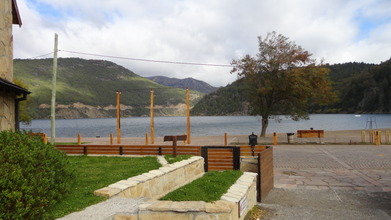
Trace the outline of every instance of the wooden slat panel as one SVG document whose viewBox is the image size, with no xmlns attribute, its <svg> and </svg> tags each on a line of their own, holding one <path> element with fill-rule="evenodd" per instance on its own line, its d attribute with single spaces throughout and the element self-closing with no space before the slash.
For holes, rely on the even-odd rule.
<svg viewBox="0 0 391 220">
<path fill-rule="evenodd" d="M 298 138 L 323 138 L 324 136 L 324 130 L 297 130 L 297 134 Z"/>
<path fill-rule="evenodd" d="M 87 150 L 87 154 L 95 154 L 110 155 L 117 155 L 120 153 L 112 151 L 108 151 L 92 150 Z"/>
<path fill-rule="evenodd" d="M 212 166 L 208 166 L 208 170 L 211 171 L 218 171 L 229 170 L 233 170 L 233 166 L 214 166 L 210 165 Z"/>
<path fill-rule="evenodd" d="M 261 158 L 260 159 L 260 170 L 259 177 L 260 183 L 259 196 L 260 200 L 263 201 L 274 186 L 273 162 L 273 148 L 271 147 L 267 149 L 260 153 Z"/>
<path fill-rule="evenodd" d="M 209 171 L 216 170 L 220 171 L 225 170 L 233 170 L 234 166 L 233 159 L 233 151 L 232 149 L 222 148 L 209 148 L 208 151 L 208 169 Z"/>
<path fill-rule="evenodd" d="M 208 160 L 224 160 L 233 161 L 233 157 L 208 157 Z"/>
</svg>

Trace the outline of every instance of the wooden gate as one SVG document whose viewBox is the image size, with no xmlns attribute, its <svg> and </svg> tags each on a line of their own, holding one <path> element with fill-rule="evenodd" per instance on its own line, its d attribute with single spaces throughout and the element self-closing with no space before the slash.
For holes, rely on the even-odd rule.
<svg viewBox="0 0 391 220">
<path fill-rule="evenodd" d="M 257 180 L 258 202 L 262 202 L 266 197 L 270 191 L 274 188 L 274 182 L 273 161 L 273 148 L 269 146 L 266 149 L 260 153 L 258 153 L 258 176 Z"/>
<path fill-rule="evenodd" d="M 202 157 L 204 158 L 205 164 L 204 168 L 206 172 L 214 170 L 236 170 L 240 169 L 240 147 L 227 146 L 221 147 L 223 146 L 204 146 L 206 147 L 202 147 L 201 152 Z"/>
</svg>

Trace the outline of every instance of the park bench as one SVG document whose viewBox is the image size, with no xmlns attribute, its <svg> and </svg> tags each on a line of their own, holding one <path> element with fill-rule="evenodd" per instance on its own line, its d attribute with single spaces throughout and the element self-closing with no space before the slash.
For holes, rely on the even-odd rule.
<svg viewBox="0 0 391 220">
<path fill-rule="evenodd" d="M 321 143 L 321 138 L 324 138 L 324 130 L 316 130 L 310 129 L 312 130 L 297 130 L 297 138 L 301 138 L 299 139 L 306 138 L 319 138 L 319 143 Z"/>
</svg>

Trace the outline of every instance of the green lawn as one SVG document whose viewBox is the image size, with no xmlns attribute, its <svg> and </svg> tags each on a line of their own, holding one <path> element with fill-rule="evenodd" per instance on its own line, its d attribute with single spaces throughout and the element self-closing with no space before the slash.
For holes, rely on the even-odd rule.
<svg viewBox="0 0 391 220">
<path fill-rule="evenodd" d="M 204 176 L 182 187 L 181 187 L 174 191 L 169 193 L 165 196 L 159 200 L 184 201 L 200 201 L 211 202 L 219 200 L 223 194 L 225 194 L 227 191 L 237 180 L 237 179 L 244 173 L 238 170 L 231 171 L 224 171 L 220 172 L 216 171 L 211 171 L 204 174 Z"/>
<path fill-rule="evenodd" d="M 161 166 L 155 157 L 143 157 L 139 158 L 119 157 L 99 157 L 77 156 L 69 156 L 70 163 L 75 171 L 75 178 L 72 184 L 72 190 L 63 200 L 53 207 L 50 213 L 55 218 L 61 217 L 65 215 L 79 210 L 107 199 L 104 197 L 99 197 L 92 194 L 96 190 L 107 186 L 118 181 L 147 172 L 154 169 L 157 169 Z"/>
<path fill-rule="evenodd" d="M 164 157 L 169 164 L 174 164 L 172 163 L 178 162 L 183 160 L 187 160 L 187 159 L 191 158 L 191 155 L 177 155 L 177 157 L 173 157 L 172 155 L 165 155 Z"/>
</svg>

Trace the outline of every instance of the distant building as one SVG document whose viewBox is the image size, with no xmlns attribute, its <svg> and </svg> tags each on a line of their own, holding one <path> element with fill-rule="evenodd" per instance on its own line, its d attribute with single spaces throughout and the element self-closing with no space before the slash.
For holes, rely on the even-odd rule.
<svg viewBox="0 0 391 220">
<path fill-rule="evenodd" d="M 19 102 L 26 99 L 27 95 L 31 93 L 27 90 L 12 83 L 13 81 L 13 45 L 12 24 L 22 25 L 18 9 L 16 0 L 0 0 L 0 130 L 19 130 Z"/>
</svg>

